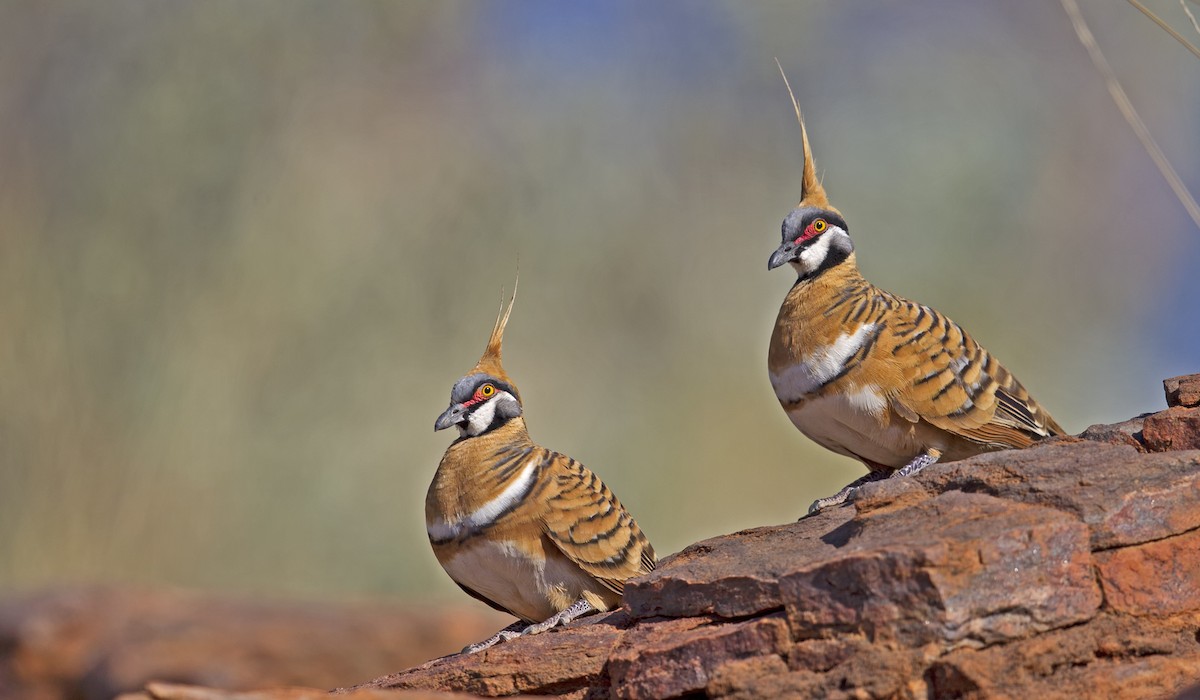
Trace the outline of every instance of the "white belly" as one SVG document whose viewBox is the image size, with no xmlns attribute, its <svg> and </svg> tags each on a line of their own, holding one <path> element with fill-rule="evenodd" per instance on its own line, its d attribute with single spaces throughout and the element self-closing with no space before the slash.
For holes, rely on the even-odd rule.
<svg viewBox="0 0 1200 700">
<path fill-rule="evenodd" d="M 866 459 L 890 467 L 899 469 L 925 450 L 914 434 L 914 425 L 902 419 L 891 425 L 884 412 L 886 407 L 885 400 L 874 392 L 872 387 L 866 387 L 858 392 L 811 398 L 787 413 L 797 428 L 808 437 L 828 449 L 847 456 Z"/>
<path fill-rule="evenodd" d="M 579 568 L 564 558 L 552 558 L 544 560 L 530 556 L 510 542 L 494 542 L 481 539 L 464 547 L 453 557 L 443 563 L 443 567 L 452 579 L 504 607 L 525 620 L 534 621 L 545 620 L 577 600 L 591 581 Z"/>
</svg>

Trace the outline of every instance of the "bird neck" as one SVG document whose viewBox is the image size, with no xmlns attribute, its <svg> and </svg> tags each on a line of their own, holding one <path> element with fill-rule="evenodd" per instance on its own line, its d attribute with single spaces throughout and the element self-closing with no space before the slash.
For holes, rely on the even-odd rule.
<svg viewBox="0 0 1200 700">
<path fill-rule="evenodd" d="M 794 287 L 816 288 L 830 286 L 837 288 L 843 288 L 848 285 L 852 286 L 860 282 L 865 282 L 857 266 L 856 253 L 852 250 L 840 261 L 834 265 L 820 268 L 808 274 L 799 274 Z"/>
<path fill-rule="evenodd" d="M 857 266 L 854 253 L 850 253 L 844 261 L 812 277 L 800 278 L 789 291 L 781 307 L 779 315 L 779 319 L 816 319 L 824 317 L 831 308 L 845 301 L 846 297 L 856 297 L 862 294 L 870 294 L 874 288 L 861 274 Z"/>
<path fill-rule="evenodd" d="M 463 436 L 453 442 L 448 448 L 441 463 L 452 462 L 458 464 L 487 466 L 498 449 L 509 447 L 524 447 L 533 445 L 522 416 L 518 416 L 506 421 L 503 425 L 476 436 Z"/>
<path fill-rule="evenodd" d="M 500 427 L 478 436 L 461 438 L 450 445 L 441 459 L 426 497 L 426 519 L 457 517 L 471 512 L 503 490 L 507 479 L 515 478 L 516 470 L 510 468 L 515 460 L 520 460 L 525 455 L 540 449 L 529 437 L 522 417 L 515 417 Z"/>
</svg>

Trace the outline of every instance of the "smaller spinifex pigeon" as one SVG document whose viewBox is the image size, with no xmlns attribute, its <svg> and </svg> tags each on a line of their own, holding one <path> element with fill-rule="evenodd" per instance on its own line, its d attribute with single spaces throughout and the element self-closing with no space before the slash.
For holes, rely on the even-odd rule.
<svg viewBox="0 0 1200 700">
<path fill-rule="evenodd" d="M 527 434 L 519 392 L 501 365 L 501 342 L 516 294 L 515 284 L 513 298 L 498 318 L 485 351 L 475 368 L 453 386 L 450 405 L 436 420 L 435 430 L 457 427 L 459 435 L 442 457 L 426 498 L 426 529 L 435 554 L 445 571 L 468 594 L 520 620 L 487 640 L 465 647 L 464 652 L 476 652 L 517 636 L 538 633 L 592 612 L 609 610 L 619 605 L 626 580 L 654 569 L 656 559 L 651 545 L 629 513 L 596 475 L 572 458 L 536 445 Z"/>
</svg>

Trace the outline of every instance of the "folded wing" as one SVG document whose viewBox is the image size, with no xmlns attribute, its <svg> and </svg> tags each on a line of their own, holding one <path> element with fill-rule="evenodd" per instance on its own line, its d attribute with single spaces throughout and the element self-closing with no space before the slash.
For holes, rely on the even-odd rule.
<svg viewBox="0 0 1200 700">
<path fill-rule="evenodd" d="M 536 496 L 546 507 L 541 519 L 545 534 L 570 560 L 612 592 L 621 594 L 627 579 L 653 570 L 656 561 L 653 548 L 634 520 L 603 482 L 583 465 L 564 455 L 556 454 L 547 466 L 547 473 L 542 482 L 543 493 Z"/>
<path fill-rule="evenodd" d="M 978 443 L 999 447 L 1026 447 L 1039 438 L 1063 434 L 1062 428 L 1032 398 L 1019 381 L 956 324 L 940 313 L 911 301 L 896 309 L 899 320 L 893 324 L 896 343 L 893 354 L 905 374 L 901 389 L 892 398 L 893 406 L 899 414 L 912 421 L 922 419 L 935 426 Z"/>
</svg>

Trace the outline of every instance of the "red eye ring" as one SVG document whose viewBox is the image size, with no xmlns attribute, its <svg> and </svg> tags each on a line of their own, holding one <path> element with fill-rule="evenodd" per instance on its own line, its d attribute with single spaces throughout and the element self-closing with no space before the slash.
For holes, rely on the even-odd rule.
<svg viewBox="0 0 1200 700">
<path fill-rule="evenodd" d="M 828 226 L 827 222 L 823 219 L 816 219 L 805 228 L 801 237 L 796 240 L 797 244 L 815 237 L 827 230 Z"/>
</svg>

